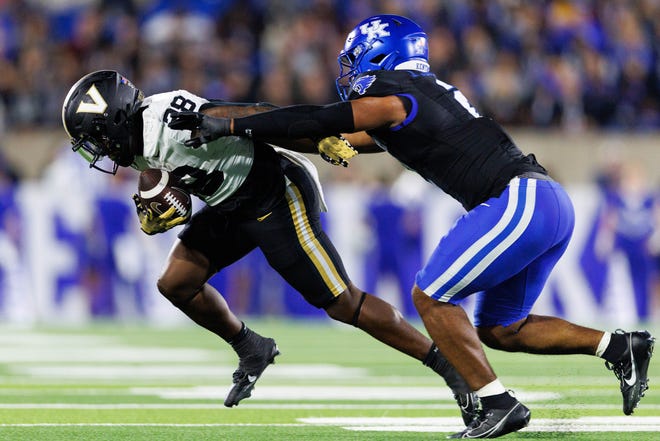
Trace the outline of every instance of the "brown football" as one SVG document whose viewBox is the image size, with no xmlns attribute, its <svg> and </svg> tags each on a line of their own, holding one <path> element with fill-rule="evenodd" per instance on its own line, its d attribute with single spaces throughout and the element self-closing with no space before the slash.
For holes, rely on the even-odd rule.
<svg viewBox="0 0 660 441">
<path fill-rule="evenodd" d="M 188 217 L 192 209 L 192 202 L 189 193 L 178 185 L 175 178 L 165 170 L 155 169 L 146 169 L 140 173 L 138 184 L 138 194 L 143 205 L 149 208 L 158 215 L 162 214 L 174 206 L 177 212 L 178 216 Z"/>
</svg>

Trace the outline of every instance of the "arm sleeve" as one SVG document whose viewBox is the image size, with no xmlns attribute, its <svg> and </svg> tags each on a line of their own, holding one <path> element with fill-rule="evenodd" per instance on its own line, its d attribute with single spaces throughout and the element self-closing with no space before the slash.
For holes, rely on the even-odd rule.
<svg viewBox="0 0 660 441">
<path fill-rule="evenodd" d="M 233 133 L 237 135 L 245 135 L 257 138 L 277 137 L 294 139 L 303 138 L 310 138 L 314 139 L 339 133 L 350 133 L 354 131 L 354 125 L 352 107 L 350 102 L 340 102 L 324 106 L 302 105 L 290 106 L 245 117 L 234 119 Z"/>
</svg>

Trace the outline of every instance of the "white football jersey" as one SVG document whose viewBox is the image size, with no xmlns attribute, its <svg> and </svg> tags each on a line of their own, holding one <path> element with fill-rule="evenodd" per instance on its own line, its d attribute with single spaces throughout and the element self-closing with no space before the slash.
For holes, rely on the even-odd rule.
<svg viewBox="0 0 660 441">
<path fill-rule="evenodd" d="M 207 100 L 184 90 L 178 90 L 149 96 L 144 100 L 143 125 L 143 155 L 136 157 L 133 166 L 139 170 L 150 168 L 163 169 L 181 176 L 190 191 L 209 205 L 217 205 L 231 196 L 242 185 L 251 169 L 254 157 L 254 144 L 250 139 L 236 136 L 224 137 L 194 149 L 183 144 L 191 137 L 191 131 L 170 129 L 167 124 L 171 113 L 182 111 L 198 111 Z"/>
</svg>

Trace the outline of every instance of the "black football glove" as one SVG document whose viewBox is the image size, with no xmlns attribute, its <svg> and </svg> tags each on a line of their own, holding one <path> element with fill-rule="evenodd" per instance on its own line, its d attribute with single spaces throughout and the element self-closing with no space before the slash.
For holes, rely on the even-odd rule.
<svg viewBox="0 0 660 441">
<path fill-rule="evenodd" d="M 231 120 L 226 118 L 216 118 L 197 112 L 186 111 L 182 112 L 175 112 L 170 115 L 169 127 L 176 130 L 185 130 L 198 131 L 193 133 L 198 135 L 184 142 L 187 147 L 198 148 L 203 144 L 208 143 L 224 136 L 231 136 L 230 125 Z"/>
<path fill-rule="evenodd" d="M 317 142 L 317 147 L 321 158 L 333 165 L 340 165 L 348 168 L 348 160 L 357 155 L 359 153 L 353 147 L 343 136 L 339 135 L 340 136 L 331 136 L 323 138 Z"/>
</svg>

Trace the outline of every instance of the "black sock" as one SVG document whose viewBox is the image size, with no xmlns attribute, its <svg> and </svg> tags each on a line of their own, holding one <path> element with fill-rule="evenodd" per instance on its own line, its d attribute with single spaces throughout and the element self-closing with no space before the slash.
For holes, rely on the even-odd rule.
<svg viewBox="0 0 660 441">
<path fill-rule="evenodd" d="M 610 341 L 607 347 L 603 353 L 601 357 L 602 358 L 611 363 L 615 363 L 621 359 L 627 350 L 628 346 L 626 335 L 613 333 L 611 337 Z"/>
<path fill-rule="evenodd" d="M 423 362 L 423 365 L 430 367 L 433 371 L 442 376 L 448 386 L 455 395 L 462 394 L 466 394 L 472 392 L 466 382 L 433 343 L 431 347 Z"/>
<path fill-rule="evenodd" d="M 263 337 L 249 328 L 243 323 L 242 329 L 228 342 L 240 358 L 244 358 L 254 354 L 255 347 L 259 345 L 260 341 L 264 339 Z"/>
<path fill-rule="evenodd" d="M 232 347 L 238 344 L 248 335 L 249 331 L 249 330 L 243 321 L 242 324 L 241 330 L 236 334 L 230 338 L 226 340 Z"/>
<path fill-rule="evenodd" d="M 512 407 L 516 403 L 516 399 L 507 392 L 499 394 L 490 396 L 483 397 L 479 397 L 481 402 L 484 410 L 489 409 L 507 409 Z"/>
</svg>

